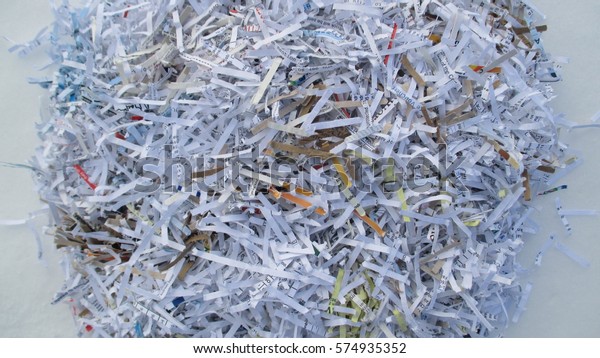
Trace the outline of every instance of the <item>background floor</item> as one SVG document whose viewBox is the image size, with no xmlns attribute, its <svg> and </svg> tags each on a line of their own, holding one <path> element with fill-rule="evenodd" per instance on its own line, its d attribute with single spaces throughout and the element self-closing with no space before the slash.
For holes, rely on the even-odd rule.
<svg viewBox="0 0 600 358">
<path fill-rule="evenodd" d="M 559 195 L 565 209 L 600 209 L 600 189 L 597 184 L 600 176 L 600 128 L 563 133 L 562 138 L 584 154 L 585 164 L 558 184 L 569 184 L 568 190 L 540 198 L 535 205 L 539 210 L 535 216 L 542 229 L 538 235 L 527 237 L 526 246 L 519 258 L 526 267 L 531 264 L 535 255 L 550 233 L 555 233 L 573 250 L 589 260 L 592 266 L 584 270 L 558 251 L 551 251 L 545 256 L 542 267 L 530 277 L 533 287 L 527 310 L 518 324 L 508 329 L 507 337 L 600 337 L 600 245 L 598 217 L 571 218 L 574 234 L 567 238 L 554 209 L 554 198 Z M 43 241 L 44 254 L 42 262 L 37 259 L 35 240 L 26 227 L 0 227 L 0 337 L 71 337 L 76 335 L 73 322 L 66 304 L 49 305 L 54 293 L 62 287 L 62 274 L 58 265 L 59 256 L 53 248 L 51 237 Z M 38 143 L 34 123 L 38 120 L 39 100 L 44 91 L 26 83 L 26 77 L 35 75 L 35 67 L 45 62 L 43 52 L 38 50 L 24 60 L 6 51 L 10 44 L 1 37 L 5 36 L 17 42 L 29 41 L 44 26 L 51 22 L 51 14 L 47 0 L 22 0 L 18 1 L 2 1 L 0 15 L 0 161 L 24 163 L 29 159 Z M 600 108 L 600 21 L 600 0 L 531 0 L 546 14 L 549 31 L 544 34 L 543 41 L 548 51 L 556 56 L 569 56 L 572 62 L 564 69 L 564 82 L 554 85 L 557 97 L 553 102 L 554 109 L 567 115 L 570 120 L 586 124 Z M 32 186 L 29 171 L 0 167 L 0 219 L 21 219 L 40 206 Z"/>
</svg>

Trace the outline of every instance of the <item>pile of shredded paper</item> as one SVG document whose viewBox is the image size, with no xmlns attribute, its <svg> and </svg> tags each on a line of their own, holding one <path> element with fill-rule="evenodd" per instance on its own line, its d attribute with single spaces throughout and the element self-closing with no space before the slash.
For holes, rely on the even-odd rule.
<svg viewBox="0 0 600 358">
<path fill-rule="evenodd" d="M 560 65 L 545 52 L 540 36 L 543 17 L 528 0 L 320 0 L 206 1 L 200 0 L 92 1 L 78 8 L 57 1 L 53 9 L 57 20 L 32 42 L 12 48 L 23 55 L 46 45 L 55 69 L 51 78 L 30 79 L 48 89 L 51 107 L 38 127 L 43 143 L 33 158 L 37 187 L 54 220 L 49 230 L 64 253 L 65 286 L 52 301 L 70 303 L 82 334 L 103 337 L 497 337 L 521 314 L 532 286 L 519 280 L 524 269 L 515 260 L 525 232 L 534 232 L 529 203 L 536 195 L 557 191 L 552 185 L 580 160 L 568 157 L 565 145 L 558 141 L 557 127 L 570 125 L 547 106 L 554 93 L 548 82 L 558 81 Z"/>
</svg>

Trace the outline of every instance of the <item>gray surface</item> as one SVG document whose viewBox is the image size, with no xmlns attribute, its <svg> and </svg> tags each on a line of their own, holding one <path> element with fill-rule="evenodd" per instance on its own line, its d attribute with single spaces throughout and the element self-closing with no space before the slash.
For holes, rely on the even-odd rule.
<svg viewBox="0 0 600 358">
<path fill-rule="evenodd" d="M 600 337 L 600 310 L 598 306 L 600 290 L 600 241 L 597 234 L 599 227 L 597 218 L 570 218 L 575 233 L 567 239 L 554 209 L 554 196 L 560 196 L 565 209 L 600 209 L 598 178 L 600 174 L 600 129 L 574 131 L 563 136 L 573 147 L 582 151 L 585 159 L 585 165 L 559 183 L 569 185 L 569 190 L 541 198 L 535 204 L 540 210 L 535 216 L 543 229 L 539 234 L 526 239 L 527 244 L 520 257 L 522 262 L 528 265 L 551 232 L 556 232 L 565 244 L 591 261 L 591 268 L 583 269 L 557 251 L 550 251 L 545 257 L 542 267 L 529 278 L 534 284 L 528 307 L 520 322 L 507 330 L 508 337 Z M 58 264 L 59 258 L 53 249 L 51 237 L 44 241 L 44 262 L 37 261 L 35 240 L 25 227 L 0 228 L 0 337 L 66 337 L 75 335 L 74 325 L 67 305 L 50 306 L 49 301 L 62 284 L 62 275 Z M 552 104 L 556 111 L 566 113 L 569 120 L 585 123 L 600 109 L 598 98 L 600 81 L 599 60 L 600 25 L 597 19 L 600 14 L 600 0 L 565 1 L 561 0 L 538 0 L 534 3 L 548 15 L 547 24 L 551 27 L 543 36 L 546 47 L 551 54 L 571 57 L 571 63 L 564 71 L 565 81 L 554 86 L 558 97 Z M 34 125 L 38 118 L 39 98 L 44 92 L 40 89 L 26 83 L 26 77 L 35 75 L 34 67 L 44 62 L 43 52 L 38 50 L 25 60 L 7 53 L 8 43 L 0 38 L 0 147 L 0 161 L 24 163 L 32 154 L 37 142 Z M 16 41 L 31 40 L 41 27 L 51 22 L 51 15 L 46 0 L 25 0 L 21 1 L 3 1 L 0 16 L 0 36 L 6 36 Z M 27 217 L 29 212 L 41 207 L 32 188 L 29 171 L 0 167 L 0 219 L 15 219 Z"/>
</svg>

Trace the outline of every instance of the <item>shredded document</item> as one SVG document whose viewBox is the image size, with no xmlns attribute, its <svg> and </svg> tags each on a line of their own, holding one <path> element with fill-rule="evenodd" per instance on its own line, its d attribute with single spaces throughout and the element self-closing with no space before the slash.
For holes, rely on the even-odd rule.
<svg viewBox="0 0 600 358">
<path fill-rule="evenodd" d="M 526 232 L 536 231 L 529 215 L 537 198 L 568 188 L 558 180 L 581 163 L 559 139 L 559 128 L 578 128 L 551 110 L 552 83 L 560 80 L 560 63 L 543 48 L 544 16 L 526 0 L 300 0 L 153 0 L 136 2 L 120 1 L 83 1 L 76 7 L 62 1 L 52 3 L 56 21 L 30 42 L 10 49 L 23 56 L 40 46 L 49 52 L 52 77 L 29 79 L 47 89 L 51 104 L 37 127 L 42 141 L 31 162 L 37 188 L 53 223 L 47 229 L 64 255 L 65 284 L 51 304 L 69 303 L 83 337 L 499 337 L 522 313 L 532 288 L 516 259 Z M 556 209 L 568 236 L 574 231 L 567 218 L 571 215 L 597 215 L 596 211 L 564 210 L 556 198 Z M 556 239 L 540 252 L 536 265 L 551 245 L 585 267 L 589 262 Z"/>
</svg>

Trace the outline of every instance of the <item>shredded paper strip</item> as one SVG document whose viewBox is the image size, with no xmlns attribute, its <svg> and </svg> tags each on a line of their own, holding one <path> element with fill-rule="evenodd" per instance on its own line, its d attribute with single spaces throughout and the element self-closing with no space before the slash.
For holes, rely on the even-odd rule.
<svg viewBox="0 0 600 358">
<path fill-rule="evenodd" d="M 63 263 L 67 282 L 51 303 L 70 303 L 82 336 L 112 337 L 497 337 L 522 314 L 532 285 L 519 279 L 527 269 L 515 262 L 525 233 L 537 231 L 530 218 L 532 199 L 564 189 L 557 180 L 580 163 L 558 139 L 558 127 L 575 128 L 547 105 L 554 95 L 549 83 L 558 81 L 561 62 L 545 52 L 541 38 L 543 17 L 529 0 L 257 1 L 154 0 L 143 2 L 96 0 L 77 8 L 57 0 L 52 7 L 57 20 L 29 43 L 11 48 L 22 56 L 41 46 L 49 50 L 53 76 L 29 80 L 48 89 L 51 105 L 38 127 L 43 143 L 37 150 L 32 164 L 41 198 L 48 206 L 53 223 L 48 229 L 65 255 Z M 566 216 L 597 213 L 563 210 L 557 199 L 557 210 L 569 235 L 572 231 Z M 552 245 L 584 265 L 586 261 L 552 238 L 544 251 Z"/>
</svg>

